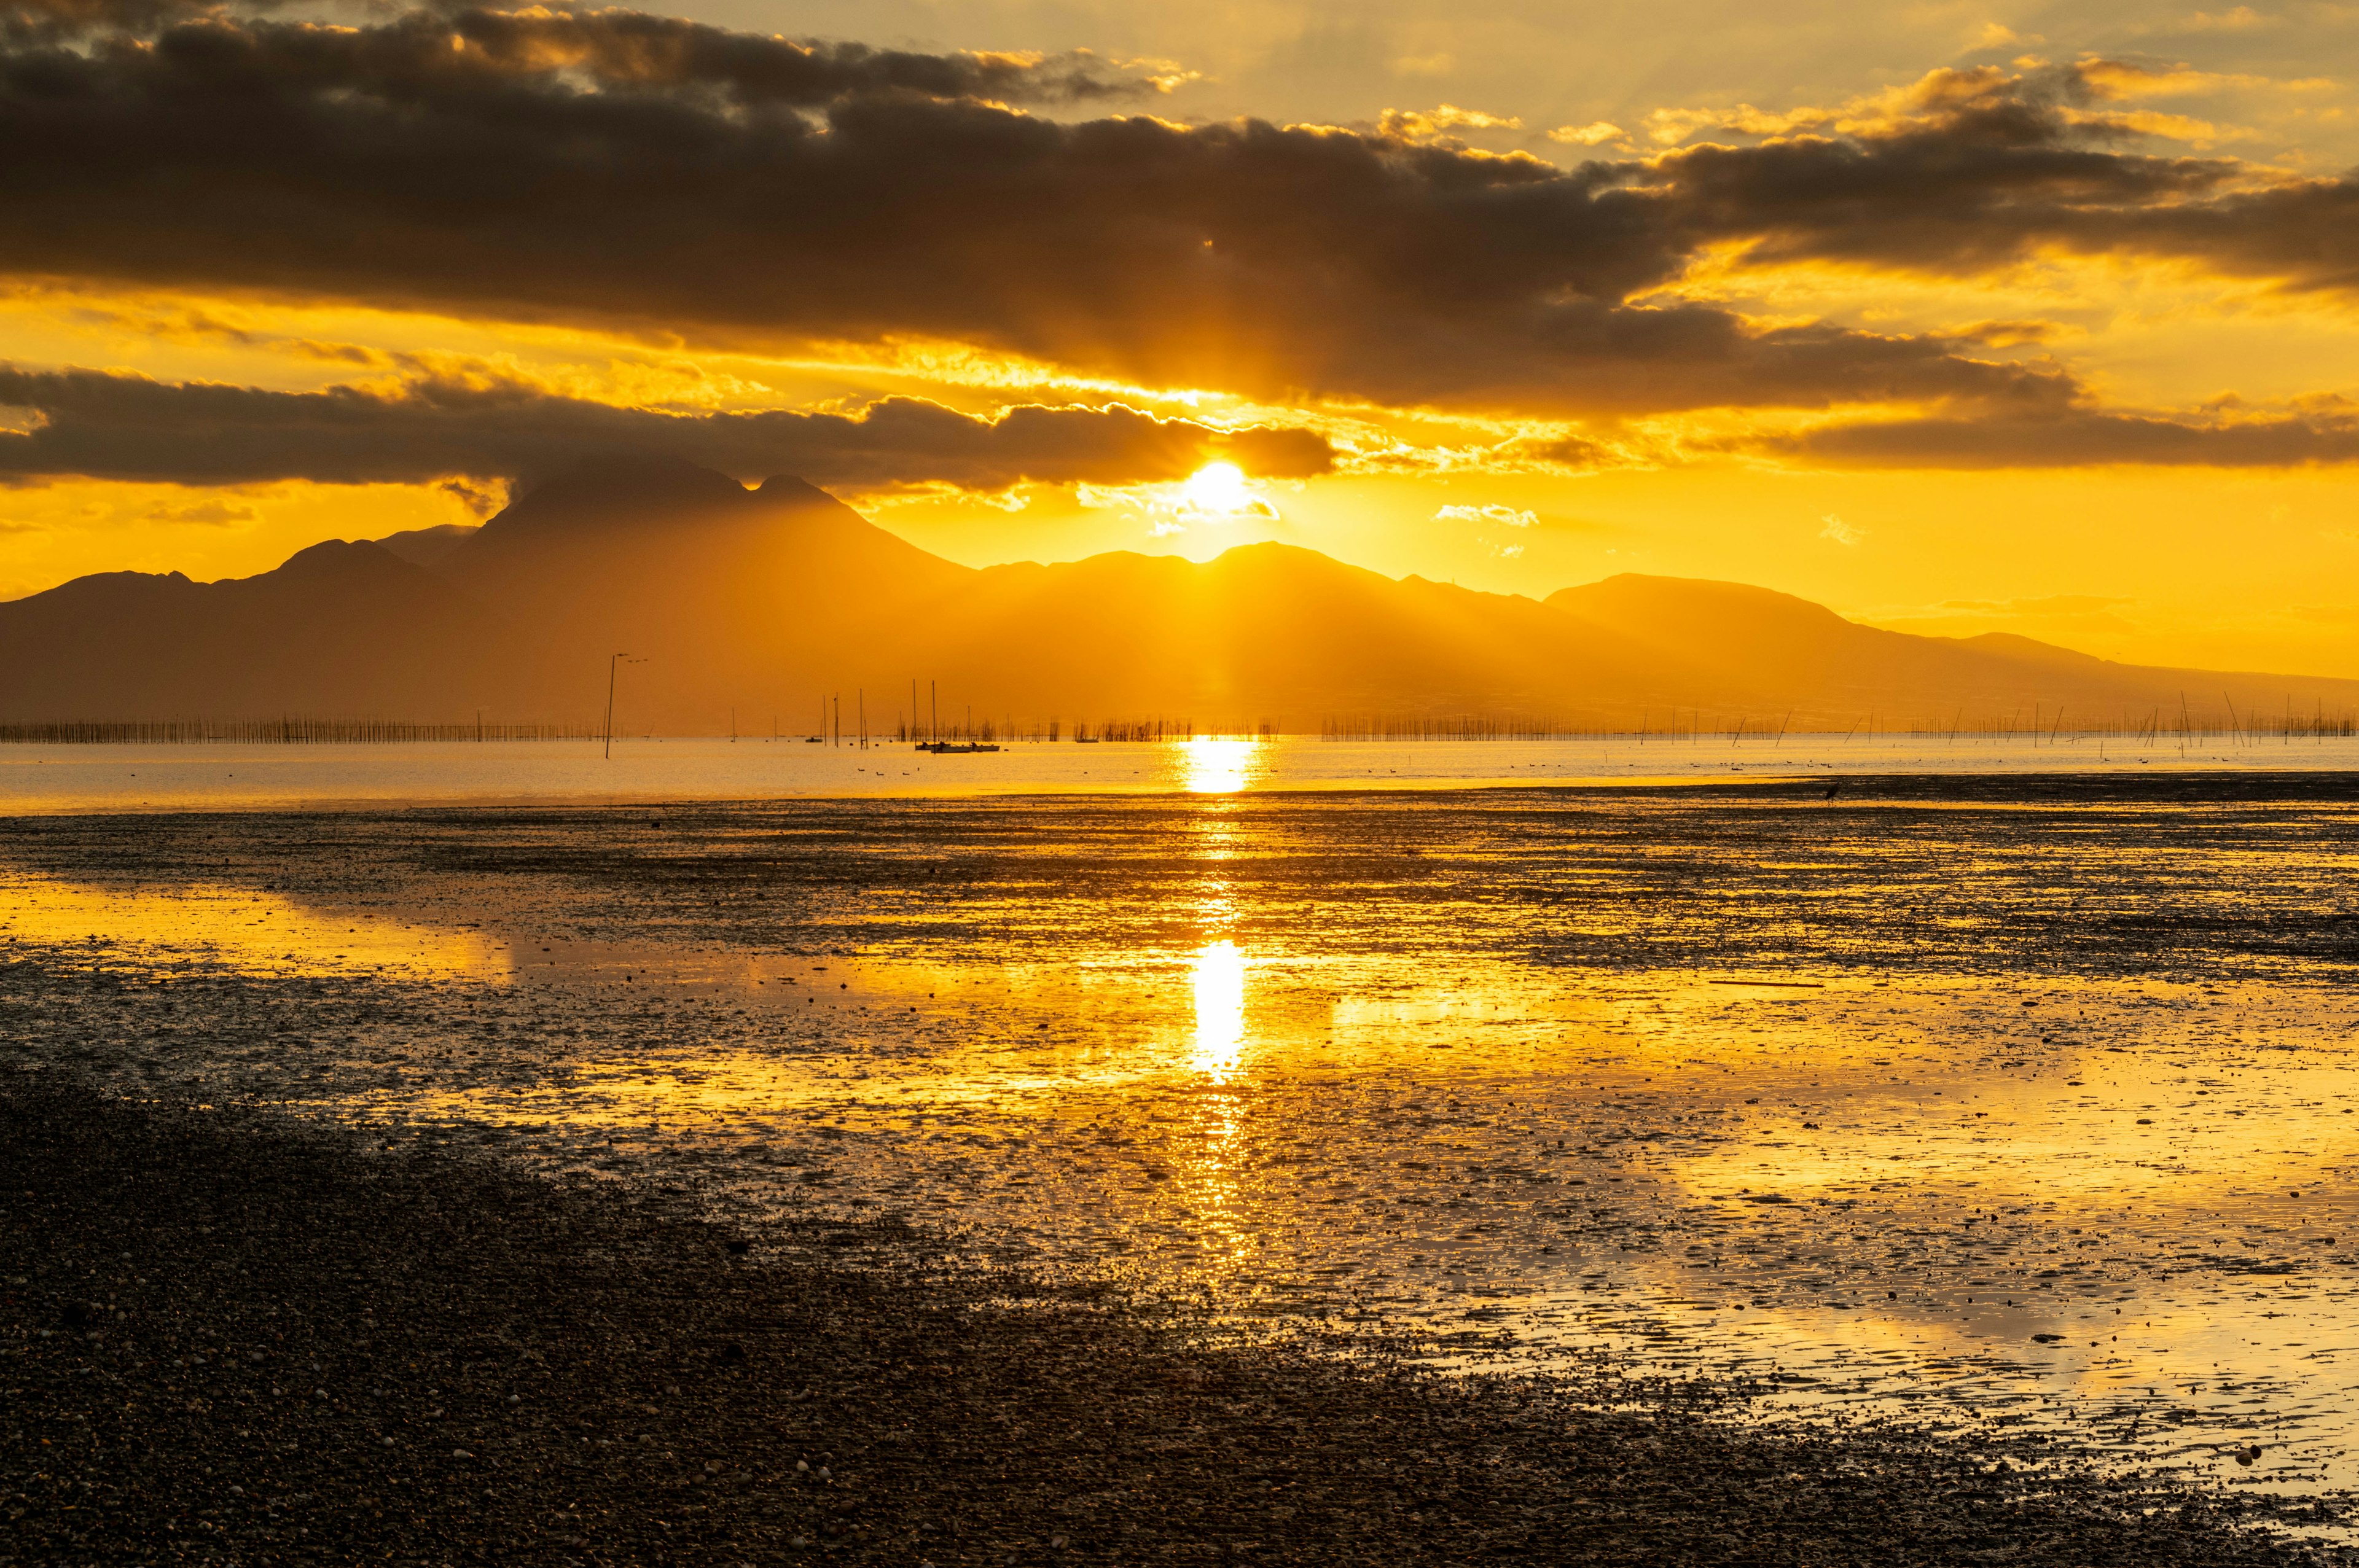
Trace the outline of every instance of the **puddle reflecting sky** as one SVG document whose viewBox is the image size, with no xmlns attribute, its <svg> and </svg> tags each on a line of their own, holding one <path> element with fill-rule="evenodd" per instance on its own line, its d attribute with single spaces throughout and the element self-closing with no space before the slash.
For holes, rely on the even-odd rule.
<svg viewBox="0 0 2359 1568">
<path fill-rule="evenodd" d="M 27 872 L 8 878 L 6 904 L 0 908 L 0 946 L 52 953 L 83 947 L 92 954 L 138 953 L 147 965 L 195 962 L 226 972 L 278 977 L 389 973 L 411 979 L 503 981 L 511 976 L 510 958 L 504 946 L 474 930 L 440 929 L 356 912 L 335 917 L 283 896 L 227 883 L 167 882 L 128 895 L 119 887 L 80 884 Z"/>
<path fill-rule="evenodd" d="M 831 802 L 748 808 L 0 822 L 0 1038 L 16 1063 L 63 1063 L 136 1087 L 261 1096 L 320 1115 L 484 1141 L 528 1160 L 631 1180 L 691 1174 L 755 1211 L 901 1216 L 983 1259 L 1204 1292 L 1240 1315 L 1378 1311 L 1427 1325 L 1442 1357 L 1625 1365 L 1748 1380 L 1760 1411 L 1899 1415 L 1930 1427 L 2096 1444 L 2122 1461 L 2299 1494 L 2359 1477 L 2359 1099 L 2350 983 L 2359 965 L 2358 816 L 2337 782 L 2027 794 L 2009 784 L 1863 784 L 1832 805 L 1820 788 L 1295 799 L 1228 795 L 1251 745 L 1201 742 L 1202 794 L 1084 802 Z"/>
</svg>

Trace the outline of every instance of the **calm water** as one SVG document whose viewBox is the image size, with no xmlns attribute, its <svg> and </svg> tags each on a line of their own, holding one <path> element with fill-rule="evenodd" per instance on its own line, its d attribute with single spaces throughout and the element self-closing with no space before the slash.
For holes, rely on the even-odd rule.
<svg viewBox="0 0 2359 1568">
<path fill-rule="evenodd" d="M 1786 782 L 1344 795 L 1255 792 L 1252 782 L 1347 784 L 1346 767 L 1406 763 L 1429 786 L 1449 767 L 1588 766 L 1571 748 L 1279 746 L 1067 749 L 1004 766 L 1162 767 L 1178 793 L 790 800 L 756 805 L 36 816 L 0 822 L 0 1056 L 152 1087 L 262 1097 L 322 1118 L 502 1148 L 517 1159 L 626 1181 L 692 1176 L 747 1212 L 900 1218 L 974 1258 L 1201 1294 L 1244 1318 L 1378 1313 L 1428 1327 L 1441 1360 L 1686 1372 L 1733 1380 L 1761 1415 L 1870 1415 L 2005 1438 L 2017 1456 L 2092 1443 L 2121 1463 L 2299 1495 L 2359 1480 L 2359 791 L 2339 774 L 1912 777 Z M 878 765 L 789 752 L 787 769 Z"/>
<path fill-rule="evenodd" d="M 837 747 L 794 741 L 618 740 L 609 759 L 597 742 L 316 746 L 0 747 L 0 814 L 419 803 L 734 800 L 802 796 L 1144 793 L 1465 787 L 1774 774 L 2145 772 L 2223 768 L 2274 770 L 2359 769 L 2359 739 L 2240 741 L 2213 735 L 2139 749 L 2109 738 L 1877 738 L 1795 734 L 1781 741 L 1719 736 L 1536 741 L 1342 742 L 1294 736 L 1258 741 L 1208 738 L 1186 743 L 1012 743 L 1000 752 L 935 758 L 897 744 Z"/>
</svg>

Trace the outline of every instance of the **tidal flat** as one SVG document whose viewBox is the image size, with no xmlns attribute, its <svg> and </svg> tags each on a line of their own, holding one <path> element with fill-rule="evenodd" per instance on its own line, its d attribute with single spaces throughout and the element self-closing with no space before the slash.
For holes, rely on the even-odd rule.
<svg viewBox="0 0 2359 1568">
<path fill-rule="evenodd" d="M 766 1278 L 896 1280 L 994 1307 L 1171 1325 L 1229 1356 L 1364 1359 L 1460 1402 L 1518 1396 L 1703 1464 L 1674 1431 L 1821 1454 L 1881 1444 L 2094 1519 L 2267 1521 L 2277 1538 L 2334 1550 L 2359 1462 L 2352 980 L 2359 967 L 2359 794 L 2344 773 L 1886 777 L 1386 794 L 1143 795 L 20 817 L 0 821 L 0 1060 L 8 1080 L 235 1118 L 377 1168 L 397 1158 L 594 1202 L 672 1204 L 737 1239 Z M 1153 1537 L 1073 1528 L 1068 1543 L 1128 1561 Z M 869 1529 L 762 1549 L 885 1552 Z M 1473 1535 L 1443 1535 L 1400 1558 L 1480 1557 Z M 1962 1539 L 1928 1529 L 1926 1561 L 1967 1560 Z M 2265 1547 L 2208 1534 L 2189 1562 Z M 1906 1560 L 1892 1533 L 1841 1560 Z M 2022 1549 L 2002 1519 L 1976 1552 Z M 1544 1529 L 1512 1550 L 1549 1557 Z"/>
</svg>

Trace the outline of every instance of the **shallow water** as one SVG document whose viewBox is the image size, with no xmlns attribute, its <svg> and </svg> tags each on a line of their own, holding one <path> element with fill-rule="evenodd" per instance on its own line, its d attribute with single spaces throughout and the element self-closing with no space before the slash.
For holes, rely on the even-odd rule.
<svg viewBox="0 0 2359 1568">
<path fill-rule="evenodd" d="M 598 741 L 287 746 L 0 746 L 0 814 L 442 804 L 715 801 L 811 796 L 958 796 L 1083 793 L 1146 794 L 1516 786 L 1602 781 L 1867 773 L 2017 775 L 2038 773 L 2147 773 L 2224 768 L 2272 771 L 2359 768 L 2359 738 L 2161 737 L 2143 747 L 2106 736 L 1883 736 L 1636 735 L 1535 741 L 1333 741 L 1295 735 L 1256 740 L 1209 737 L 1176 743 L 1010 742 L 999 752 L 933 757 L 902 744 L 825 746 L 795 740 L 622 739 L 608 754 Z"/>
<path fill-rule="evenodd" d="M 748 806 L 25 818 L 0 824 L 0 1042 L 20 1065 L 67 1065 L 135 1087 L 260 1096 L 327 1118 L 483 1142 L 555 1167 L 627 1180 L 693 1178 L 748 1211 L 897 1218 L 974 1258 L 1201 1293 L 1238 1315 L 1381 1314 L 1432 1331 L 1437 1359 L 1690 1373 L 1730 1381 L 1759 1413 L 1847 1414 L 2007 1437 L 2013 1454 L 2092 1443 L 2121 1463 L 2297 1495 L 2351 1487 L 2359 1470 L 2359 1101 L 2351 983 L 2359 970 L 2359 795 L 2341 775 L 1854 779 L 1831 802 L 1822 783 L 1349 795 L 1218 794 L 1029 799 L 808 801 Z"/>
</svg>

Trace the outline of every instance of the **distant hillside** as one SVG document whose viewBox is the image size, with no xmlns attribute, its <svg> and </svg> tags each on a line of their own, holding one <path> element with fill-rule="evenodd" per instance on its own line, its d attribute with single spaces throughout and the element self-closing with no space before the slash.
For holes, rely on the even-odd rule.
<svg viewBox="0 0 2359 1568">
<path fill-rule="evenodd" d="M 1854 623 L 1803 599 L 1746 585 L 1628 574 L 1551 594 L 1548 607 L 1631 638 L 1664 659 L 1683 658 L 1712 672 L 1713 681 L 1685 699 L 1704 708 L 1741 708 L 1769 716 L 1789 709 L 1808 728 L 1845 728 L 1856 723 L 2027 727 L 2038 723 L 2235 725 L 2288 712 L 2348 714 L 2359 704 L 2359 681 L 2125 665 L 2006 633 L 1959 639 L 1897 633 Z"/>
<path fill-rule="evenodd" d="M 887 730 L 909 708 L 911 681 L 937 683 L 946 719 L 1090 720 L 1159 717 L 1212 730 L 1259 724 L 1314 732 L 1328 721 L 1474 715 L 1576 727 L 1820 728 L 2015 725 L 2171 721 L 2184 703 L 2201 723 L 2252 713 L 2359 713 L 2359 682 L 2126 666 L 2017 637 L 1932 638 L 1862 627 L 1805 600 L 1744 585 L 1628 575 L 1561 591 L 1542 601 L 1381 575 L 1279 544 L 1240 547 L 1208 564 L 1118 552 L 1068 564 L 968 568 L 922 552 L 797 479 L 776 477 L 756 489 L 676 460 L 617 460 L 587 465 L 524 496 L 479 529 L 433 529 L 305 549 L 272 573 L 213 584 L 136 573 L 102 574 L 0 607 L 0 721 L 351 715 L 594 725 L 603 707 L 610 654 L 632 654 L 618 704 L 625 730 L 691 733 L 809 731 L 828 696 L 842 694 L 847 727 L 864 692 L 872 730 Z"/>
</svg>

